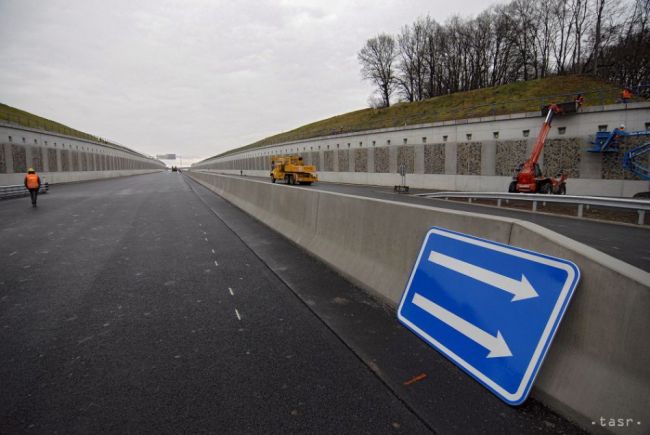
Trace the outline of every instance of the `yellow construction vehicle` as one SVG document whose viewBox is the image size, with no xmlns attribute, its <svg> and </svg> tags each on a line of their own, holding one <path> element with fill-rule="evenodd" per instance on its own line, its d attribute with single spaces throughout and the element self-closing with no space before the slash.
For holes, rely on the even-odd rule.
<svg viewBox="0 0 650 435">
<path fill-rule="evenodd" d="M 271 164 L 272 168 L 270 172 L 272 184 L 279 180 L 283 180 L 288 184 L 300 184 L 309 185 L 319 180 L 316 175 L 316 167 L 312 165 L 304 165 L 302 156 L 275 156 L 271 158 Z"/>
</svg>

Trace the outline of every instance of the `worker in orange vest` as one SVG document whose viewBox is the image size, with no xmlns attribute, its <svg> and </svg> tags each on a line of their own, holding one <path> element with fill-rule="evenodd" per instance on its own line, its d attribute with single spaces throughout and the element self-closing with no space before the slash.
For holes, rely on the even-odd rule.
<svg viewBox="0 0 650 435">
<path fill-rule="evenodd" d="M 37 201 L 38 192 L 40 188 L 41 184 L 40 177 L 36 173 L 36 172 L 33 168 L 29 168 L 27 174 L 24 179 L 24 185 L 29 191 L 33 207 L 36 207 Z"/>
<path fill-rule="evenodd" d="M 633 95 L 631 90 L 627 87 L 624 87 L 621 93 L 621 99 L 623 103 L 627 104 L 628 100 L 632 99 Z"/>
</svg>

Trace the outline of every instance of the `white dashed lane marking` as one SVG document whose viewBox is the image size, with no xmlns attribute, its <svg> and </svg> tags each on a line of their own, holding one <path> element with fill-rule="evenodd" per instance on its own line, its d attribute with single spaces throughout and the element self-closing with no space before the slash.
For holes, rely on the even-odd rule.
<svg viewBox="0 0 650 435">
<path fill-rule="evenodd" d="M 229 287 L 228 289 L 232 297 L 233 295 L 234 297 L 234 293 L 232 289 L 232 288 Z"/>
<path fill-rule="evenodd" d="M 239 320 L 241 321 L 241 317 L 240 314 L 236 308 L 235 307 L 235 312 L 238 319 Z"/>
<path fill-rule="evenodd" d="M 216 267 L 217 266 L 218 268 L 219 265 L 217 261 L 215 259 L 214 263 Z"/>
</svg>

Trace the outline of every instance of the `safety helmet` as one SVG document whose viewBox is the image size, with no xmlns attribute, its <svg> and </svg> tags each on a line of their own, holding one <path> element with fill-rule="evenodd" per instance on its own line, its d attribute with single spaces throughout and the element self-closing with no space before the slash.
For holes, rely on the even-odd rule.
<svg viewBox="0 0 650 435">
<path fill-rule="evenodd" d="M 619 127 L 620 130 L 624 130 L 625 129 L 625 125 L 623 124 L 622 123 Z"/>
<path fill-rule="evenodd" d="M 32 168 L 30 168 L 26 171 L 29 173 L 33 173 L 37 172 Z"/>
</svg>

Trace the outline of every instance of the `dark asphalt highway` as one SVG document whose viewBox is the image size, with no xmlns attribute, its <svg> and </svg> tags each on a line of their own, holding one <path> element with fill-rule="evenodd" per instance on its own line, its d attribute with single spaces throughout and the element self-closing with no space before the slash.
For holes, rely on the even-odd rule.
<svg viewBox="0 0 650 435">
<path fill-rule="evenodd" d="M 650 271 L 650 226 L 641 227 L 568 217 L 478 205 L 439 199 L 417 197 L 412 195 L 395 193 L 391 187 L 344 184 L 319 182 L 309 188 L 333 192 L 422 205 L 505 217 L 529 221 L 552 230 L 603 252 L 646 271 Z M 256 177 L 248 177 L 265 181 L 269 178 Z M 431 192 L 426 190 L 416 190 L 411 193 Z"/>
<path fill-rule="evenodd" d="M 34 210 L 25 198 L 0 201 L 0 433 L 168 433 L 172 432 L 257 433 L 576 433 L 580 430 L 532 399 L 519 409 L 505 405 L 398 324 L 391 311 L 273 231 L 180 174 L 158 174 L 51 187 L 51 193 L 39 197 L 39 207 Z"/>
</svg>

